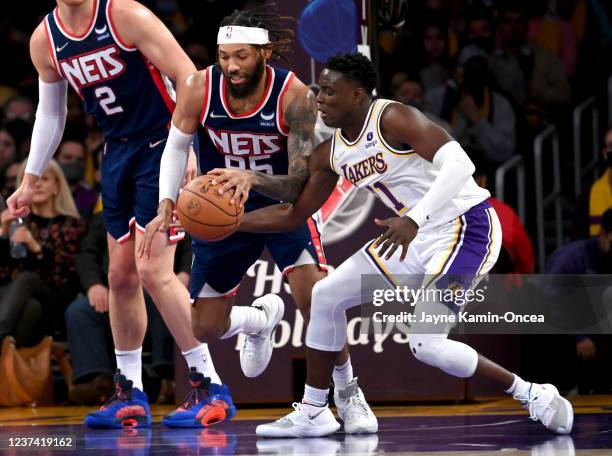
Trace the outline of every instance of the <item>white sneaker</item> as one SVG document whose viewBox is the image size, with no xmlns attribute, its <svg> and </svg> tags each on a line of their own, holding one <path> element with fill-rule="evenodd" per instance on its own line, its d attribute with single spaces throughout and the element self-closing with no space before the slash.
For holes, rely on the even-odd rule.
<svg viewBox="0 0 612 456">
<path fill-rule="evenodd" d="M 529 391 L 526 395 L 516 394 L 513 397 L 521 402 L 524 408 L 528 409 L 532 420 L 536 421 L 540 421 L 549 429 L 560 434 L 569 434 L 573 426 L 573 408 L 570 402 L 560 395 L 556 387 L 550 384 L 543 384 L 543 385 L 532 383 Z"/>
<path fill-rule="evenodd" d="M 339 417 L 344 421 L 344 429 L 347 434 L 370 433 L 376 433 L 378 430 L 378 424 L 377 419 L 368 405 L 363 393 L 357 383 L 357 378 L 354 378 L 344 389 L 334 388 L 334 399 L 338 412 Z"/>
<path fill-rule="evenodd" d="M 266 326 L 259 333 L 253 334 L 245 334 L 245 341 L 240 351 L 240 365 L 245 376 L 252 378 L 260 375 L 265 370 L 269 363 L 272 355 L 273 347 L 273 333 L 283 316 L 284 312 L 284 302 L 280 297 L 274 294 L 268 294 L 255 300 L 250 307 L 261 309 L 266 315 L 268 320 Z"/>
<path fill-rule="evenodd" d="M 260 425 L 256 429 L 256 435 L 262 437 L 278 438 L 281 437 L 321 437 L 333 434 L 340 428 L 340 424 L 336 420 L 328 406 L 322 407 L 318 407 L 302 403 L 293 403 L 292 405 L 295 410 L 286 416 L 274 422 Z"/>
</svg>

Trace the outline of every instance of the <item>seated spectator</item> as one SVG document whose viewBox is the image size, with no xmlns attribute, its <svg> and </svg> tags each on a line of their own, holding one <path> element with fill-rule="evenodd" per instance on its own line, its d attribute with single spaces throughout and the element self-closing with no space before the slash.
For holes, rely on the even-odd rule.
<svg viewBox="0 0 612 456">
<path fill-rule="evenodd" d="M 502 230 L 502 249 L 494 271 L 500 273 L 533 274 L 535 262 L 533 246 L 523 224 L 513 208 L 507 204 L 491 196 L 488 201 L 495 210 L 499 218 Z M 468 153 L 475 166 L 474 178 L 479 186 L 488 189 L 490 166 L 484 151 L 474 148 L 467 148 Z"/>
<path fill-rule="evenodd" d="M 21 163 L 14 163 L 11 165 L 7 166 L 2 176 L 0 176 L 0 182 L 2 182 L 2 189 L 0 189 L 0 194 L 4 199 L 8 199 L 9 196 L 11 196 L 17 187 L 17 176 L 21 167 Z"/>
<path fill-rule="evenodd" d="M 17 160 L 17 149 L 16 142 L 12 135 L 6 128 L 0 128 L 0 173 L 4 172 L 6 168 Z"/>
<path fill-rule="evenodd" d="M 571 76 L 574 72 L 576 67 L 577 53 L 577 42 L 574 30 L 568 22 L 559 16 L 554 8 L 553 2 L 533 2 L 534 15 L 529 22 L 528 31 L 528 37 L 529 41 L 537 44 L 547 49 L 554 55 L 558 57 L 562 63 L 566 75 Z"/>
<path fill-rule="evenodd" d="M 423 46 L 425 53 L 425 61 L 423 66 L 418 73 L 423 86 L 426 91 L 432 89 L 445 83 L 448 77 L 449 71 L 448 31 L 440 24 L 436 23 L 432 23 L 425 26 L 423 37 Z"/>
<path fill-rule="evenodd" d="M 33 102 L 28 97 L 17 96 L 7 101 L 4 106 L 3 110 L 5 119 L 8 120 L 20 119 L 30 123 L 34 121 L 35 108 Z"/>
<path fill-rule="evenodd" d="M 591 236 L 599 234 L 601 227 L 601 222 L 602 214 L 607 210 L 612 207 L 612 125 L 607 130 L 604 141 L 603 157 L 607 166 L 606 170 L 603 174 L 591 187 L 589 194 L 589 232 Z"/>
<path fill-rule="evenodd" d="M 93 190 L 84 182 L 85 172 L 85 163 L 86 153 L 85 146 L 82 142 L 73 140 L 65 140 L 60 145 L 57 153 L 56 158 L 65 176 L 80 214 L 85 218 L 89 218 L 98 199 L 98 194 Z"/>
<path fill-rule="evenodd" d="M 406 80 L 400 84 L 393 97 L 394 100 L 404 104 L 417 108 L 429 118 L 450 132 L 450 125 L 446 122 L 427 110 L 425 103 L 425 99 L 423 87 L 418 81 L 410 80 Z"/>
<path fill-rule="evenodd" d="M 520 6 L 513 1 L 506 1 L 500 9 L 498 32 L 499 45 L 494 53 L 491 66 L 494 75 L 500 88 L 519 106 L 524 106 L 528 97 L 545 106 L 553 104 L 565 104 L 571 102 L 571 89 L 561 61 L 549 51 L 536 43 L 530 44 L 527 40 L 527 20 Z"/>
<path fill-rule="evenodd" d="M 17 332 L 20 317 L 35 298 L 40 304 L 45 333 L 63 336 L 63 315 L 65 308 L 74 298 L 80 289 L 76 272 L 74 255 L 77 251 L 84 229 L 66 181 L 58 164 L 52 160 L 47 170 L 36 184 L 34 191 L 30 215 L 24 220 L 25 225 L 15 229 L 11 237 L 11 224 L 16 220 L 7 209 L 2 212 L 0 220 L 0 283 L 4 284 L 0 293 L 0 337 Z M 26 248 L 24 252 L 17 252 L 11 248 L 11 242 L 20 244 Z M 22 167 L 18 181 L 22 178 L 25 166 Z"/>
<path fill-rule="evenodd" d="M 81 245 L 81 249 L 76 259 L 79 278 L 86 295 L 79 297 L 70 304 L 65 314 L 66 325 L 73 370 L 73 380 L 74 387 L 69 393 L 70 398 L 78 404 L 91 405 L 104 402 L 114 391 L 112 379 L 115 368 L 112 340 L 109 318 L 109 293 L 107 276 L 108 268 L 108 255 L 107 236 L 101 212 L 97 212 L 92 219 Z M 152 351 L 152 366 L 162 381 L 157 403 L 174 403 L 173 371 L 173 339 L 150 297 L 145 293 Z M 175 257 L 175 270 L 179 279 L 187 287 L 191 268 L 191 242 L 187 239 L 179 243 Z"/>
<path fill-rule="evenodd" d="M 467 10 L 466 15 L 466 23 L 465 27 L 466 39 L 466 44 L 472 44 L 477 46 L 483 50 L 489 55 L 493 51 L 495 40 L 495 26 L 493 20 L 493 15 L 491 9 L 485 6 L 481 3 L 477 3 Z"/>
<path fill-rule="evenodd" d="M 551 274 L 612 274 L 612 209 L 607 209 L 602 216 L 599 231 L 596 237 L 573 242 L 555 251 L 550 258 L 547 266 L 546 273 Z M 608 393 L 612 383 L 609 367 L 612 355 L 609 335 L 585 335 L 576 337 L 576 354 L 579 364 L 578 388 L 580 393 Z"/>
<path fill-rule="evenodd" d="M 508 100 L 491 88 L 487 54 L 476 45 L 468 45 L 461 51 L 452 79 L 445 85 L 426 92 L 426 104 L 433 113 L 450 124 L 452 129 L 452 135 L 463 144 L 476 146 L 486 151 L 489 160 L 496 165 L 510 158 L 515 150 L 515 114 Z"/>
</svg>

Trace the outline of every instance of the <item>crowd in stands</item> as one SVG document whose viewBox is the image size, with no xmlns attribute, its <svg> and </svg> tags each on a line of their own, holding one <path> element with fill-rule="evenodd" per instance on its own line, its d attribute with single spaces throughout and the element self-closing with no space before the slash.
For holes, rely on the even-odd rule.
<svg viewBox="0 0 612 456">
<path fill-rule="evenodd" d="M 560 132 L 563 172 L 571 177 L 572 141 L 568 133 L 573 106 L 592 95 L 601 103 L 602 125 L 607 125 L 605 83 L 612 73 L 612 6 L 604 0 L 409 0 L 406 16 L 400 21 L 379 23 L 378 60 L 381 83 L 379 94 L 418 108 L 449 131 L 464 146 L 476 164 L 476 181 L 495 195 L 493 174 L 498 166 L 518 153 L 526 160 L 528 195 L 532 192 L 533 139 L 548 125 L 556 125 Z M 108 319 L 108 305 L 106 237 L 100 212 L 99 171 L 105 141 L 91 116 L 85 116 L 77 94 L 69 92 L 67 125 L 62 143 L 37 188 L 31 214 L 24 220 L 14 219 L 2 204 L 22 179 L 37 102 L 37 78 L 28 56 L 29 34 L 55 2 L 31 2 L 25 10 L 13 2 L 0 20 L 0 45 L 7 63 L 0 74 L 0 338 L 13 334 L 19 346 L 32 346 L 46 333 L 68 343 L 73 364 L 74 402 L 87 404 L 103 401 L 112 391 L 111 375 L 113 370 Z M 514 205 L 491 199 L 501 221 L 504 239 L 497 273 L 612 273 L 612 127 L 599 133 L 603 147 L 598 179 L 587 184 L 581 201 L 565 194 L 575 228 L 564 233 L 565 246 L 550 256 L 546 271 L 536 271 L 534 258 L 535 212 L 529 195 L 526 221 L 520 221 Z M 226 12 L 244 5 L 245 1 L 224 0 L 224 8 L 211 8 L 212 1 L 144 0 L 169 26 L 200 70 L 214 62 L 216 25 Z M 153 363 L 160 378 L 167 383 L 159 398 L 171 397 L 172 362 L 171 339 L 153 305 L 149 307 Z M 598 358 L 609 339 L 584 335 L 575 340 L 575 358 L 586 363 Z M 190 243 L 185 240 L 177 251 L 176 273 L 187 284 L 190 270 Z M 603 388 L 607 392 L 612 385 L 611 377 Z"/>
</svg>

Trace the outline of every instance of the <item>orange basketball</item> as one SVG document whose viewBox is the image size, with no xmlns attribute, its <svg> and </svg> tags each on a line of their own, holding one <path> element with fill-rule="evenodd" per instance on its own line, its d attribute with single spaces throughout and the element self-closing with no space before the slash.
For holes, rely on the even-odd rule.
<svg viewBox="0 0 612 456">
<path fill-rule="evenodd" d="M 205 241 L 217 241 L 226 238 L 236 231 L 245 211 L 235 203 L 230 205 L 231 192 L 227 192 L 220 196 L 218 191 L 222 184 L 212 185 L 213 176 L 203 175 L 191 181 L 180 194 L 177 203 L 177 213 L 180 222 L 187 232 L 194 238 Z"/>
</svg>

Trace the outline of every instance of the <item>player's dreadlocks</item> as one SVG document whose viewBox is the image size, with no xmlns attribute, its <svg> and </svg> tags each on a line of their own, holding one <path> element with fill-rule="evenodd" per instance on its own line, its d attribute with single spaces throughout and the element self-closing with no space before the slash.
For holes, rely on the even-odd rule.
<svg viewBox="0 0 612 456">
<path fill-rule="evenodd" d="M 325 67 L 330 70 L 338 72 L 361 85 L 366 91 L 368 95 L 372 95 L 372 93 L 377 86 L 378 76 L 373 64 L 367 57 L 359 53 L 347 53 L 331 57 L 327 62 Z"/>
<path fill-rule="evenodd" d="M 283 60 L 289 63 L 288 59 L 284 54 L 290 50 L 290 44 L 295 33 L 281 24 L 281 20 L 287 20 L 292 18 L 280 16 L 276 10 L 276 4 L 274 2 L 262 5 L 249 10 L 235 10 L 230 15 L 225 17 L 220 24 L 222 27 L 231 25 L 248 27 L 256 27 L 266 29 L 269 33 L 269 37 L 272 44 L 272 60 Z"/>
</svg>

